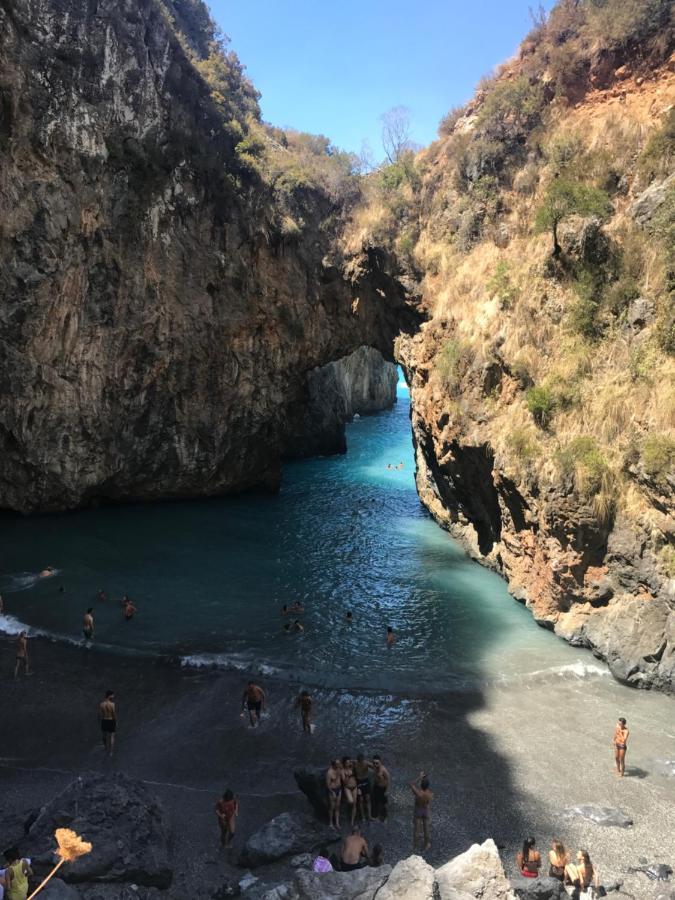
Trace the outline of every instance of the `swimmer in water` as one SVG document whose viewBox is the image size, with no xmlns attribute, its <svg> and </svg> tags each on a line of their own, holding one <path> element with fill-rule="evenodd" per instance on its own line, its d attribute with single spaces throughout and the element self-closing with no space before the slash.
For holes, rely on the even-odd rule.
<svg viewBox="0 0 675 900">
<path fill-rule="evenodd" d="M 297 632 L 304 632 L 304 628 L 302 624 L 298 621 L 300 620 L 295 620 L 294 625 L 294 630 Z"/>
<path fill-rule="evenodd" d="M 103 601 L 107 600 L 107 596 L 106 593 L 103 589 L 99 589 L 96 596 L 98 601 Z"/>
<path fill-rule="evenodd" d="M 83 633 L 85 640 L 89 641 L 93 638 L 94 632 L 94 627 L 93 608 L 88 608 L 83 619 Z"/>
<path fill-rule="evenodd" d="M 396 641 L 396 637 L 391 626 L 387 626 L 386 643 L 387 647 L 392 647 Z"/>
<path fill-rule="evenodd" d="M 54 575 L 55 571 L 53 567 L 49 566 L 40 572 L 39 577 L 44 578 L 50 577 Z"/>
<path fill-rule="evenodd" d="M 353 615 L 351 611 L 347 611 L 346 615 L 346 619 L 347 623 L 352 624 L 353 620 Z"/>
<path fill-rule="evenodd" d="M 131 600 L 127 597 L 123 604 L 123 614 L 126 621 L 130 621 L 133 617 L 137 610 L 137 609 Z"/>
<path fill-rule="evenodd" d="M 393 468 L 391 464 L 392 463 L 388 463 L 386 468 L 389 470 L 391 470 Z"/>
</svg>

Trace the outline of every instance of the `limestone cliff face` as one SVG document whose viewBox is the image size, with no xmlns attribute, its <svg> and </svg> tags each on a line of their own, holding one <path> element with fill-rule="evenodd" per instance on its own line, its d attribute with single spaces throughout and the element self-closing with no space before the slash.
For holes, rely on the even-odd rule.
<svg viewBox="0 0 675 900">
<path fill-rule="evenodd" d="M 303 227 L 290 236 L 278 232 L 271 193 L 256 174 L 241 167 L 208 87 L 179 42 L 163 7 L 153 0 L 9 0 L 0 6 L 0 405 L 0 507 L 23 511 L 61 509 L 110 499 L 190 496 L 279 485 L 281 457 L 307 401 L 307 372 L 368 344 L 389 353 L 398 328 L 414 328 L 418 317 L 386 253 L 374 251 L 347 260 L 337 253 L 330 228 L 322 227 L 334 211 L 328 198 L 310 190 L 297 191 L 294 201 L 303 213 Z"/>
<path fill-rule="evenodd" d="M 364 415 L 391 408 L 396 402 L 397 369 L 394 363 L 386 361 L 379 351 L 371 347 L 361 347 L 348 356 L 313 370 L 307 376 L 308 401 L 304 406 L 305 413 L 301 426 L 301 433 L 291 436 L 288 447 L 289 455 L 304 456 L 345 452 L 347 448 L 344 426 L 357 414 Z"/>
</svg>

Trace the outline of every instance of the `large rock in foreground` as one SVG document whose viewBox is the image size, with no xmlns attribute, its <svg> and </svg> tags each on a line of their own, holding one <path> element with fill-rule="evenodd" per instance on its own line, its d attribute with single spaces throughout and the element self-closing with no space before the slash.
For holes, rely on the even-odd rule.
<svg viewBox="0 0 675 900">
<path fill-rule="evenodd" d="M 328 844 L 337 840 L 336 834 L 309 815 L 294 813 L 282 813 L 270 821 L 248 839 L 240 856 L 239 864 L 243 866 L 254 867 L 306 851 L 310 851 L 324 844 Z"/>
<path fill-rule="evenodd" d="M 63 868 L 63 879 L 70 882 L 104 882 L 117 883 L 132 882 L 138 885 L 166 888 L 171 884 L 173 874 L 169 853 L 169 828 L 163 808 L 142 783 L 119 773 L 115 776 L 93 775 L 78 779 L 43 807 L 28 832 L 22 851 L 38 863 L 48 865 L 52 864 L 55 847 L 54 832 L 59 827 L 69 827 L 94 846 L 91 852 Z"/>
<path fill-rule="evenodd" d="M 488 838 L 482 845 L 474 844 L 464 853 L 456 857 L 436 871 L 436 881 L 438 885 L 441 900 L 458 900 L 463 895 L 489 900 L 513 900 L 514 896 L 504 872 L 497 848 L 493 840 Z"/>
<path fill-rule="evenodd" d="M 294 887 L 298 900 L 370 900 L 376 896 L 380 900 L 385 896 L 381 889 L 389 877 L 392 871 L 390 866 L 383 866 L 376 868 L 366 867 L 350 872 L 333 872 L 321 874 L 308 871 L 297 872 Z"/>
<path fill-rule="evenodd" d="M 434 891 L 435 875 L 434 870 L 421 856 L 413 855 L 397 863 L 386 883 L 377 894 L 377 900 L 434 900 L 435 895 Z"/>
</svg>

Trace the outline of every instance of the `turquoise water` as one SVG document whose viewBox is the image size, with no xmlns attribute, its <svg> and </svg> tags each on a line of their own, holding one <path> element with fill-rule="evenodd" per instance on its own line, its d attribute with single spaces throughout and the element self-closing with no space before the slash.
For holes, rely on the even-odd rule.
<svg viewBox="0 0 675 900">
<path fill-rule="evenodd" d="M 287 465 L 279 496 L 256 495 L 179 503 L 125 505 L 61 515 L 1 519 L 0 591 L 5 597 L 4 630 L 15 631 L 26 622 L 33 632 L 82 643 L 81 622 L 86 606 L 94 605 L 96 632 L 93 648 L 181 657 L 185 665 L 218 665 L 298 678 L 314 684 L 376 689 L 434 691 L 481 681 L 595 665 L 589 656 L 567 646 L 534 624 L 528 612 L 510 598 L 501 579 L 469 560 L 421 507 L 415 489 L 407 388 L 399 384 L 399 401 L 393 410 L 357 420 L 348 427 L 348 454 Z M 281 606 L 299 599 L 305 606 L 303 634 L 283 634 Z M 123 621 L 119 599 L 126 591 L 140 610 L 132 622 Z M 385 626 L 393 626 L 399 640 L 393 650 L 385 647 Z M 59 570 L 52 579 L 36 579 L 36 574 L 48 564 Z M 106 602 L 95 600 L 99 587 L 109 594 Z M 346 610 L 353 611 L 353 625 L 345 621 Z M 403 461 L 403 469 L 386 469 Z"/>
</svg>

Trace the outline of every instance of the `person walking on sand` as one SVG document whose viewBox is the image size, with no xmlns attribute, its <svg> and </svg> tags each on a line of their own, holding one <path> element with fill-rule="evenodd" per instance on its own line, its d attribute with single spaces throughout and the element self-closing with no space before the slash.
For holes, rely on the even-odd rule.
<svg viewBox="0 0 675 900">
<path fill-rule="evenodd" d="M 249 681 L 242 697 L 242 717 L 247 709 L 251 727 L 257 727 L 260 721 L 263 709 L 265 709 L 266 699 L 265 693 L 261 687 L 257 685 L 252 681 Z"/>
<path fill-rule="evenodd" d="M 312 726 L 311 724 L 313 700 L 308 690 L 303 690 L 296 702 L 296 707 L 300 709 L 303 733 L 312 734 Z"/>
<path fill-rule="evenodd" d="M 93 608 L 89 607 L 87 610 L 83 618 L 83 634 L 86 641 L 91 641 L 94 635 L 94 625 Z"/>
<path fill-rule="evenodd" d="M 393 647 L 396 641 L 396 636 L 391 626 L 387 626 L 386 643 L 387 647 Z"/>
<path fill-rule="evenodd" d="M 342 781 L 339 760 L 335 759 L 331 761 L 326 773 L 326 785 L 328 793 L 329 807 L 329 827 L 340 831 L 340 806 L 342 794 Z"/>
<path fill-rule="evenodd" d="M 388 792 L 390 784 L 390 776 L 388 771 L 382 763 L 381 757 L 376 754 L 373 758 L 374 781 L 372 793 L 372 810 L 373 818 L 378 819 L 384 824 L 387 824 L 388 814 Z"/>
<path fill-rule="evenodd" d="M 108 752 L 111 758 L 114 752 L 116 730 L 117 726 L 116 706 L 114 692 L 107 689 L 104 699 L 99 705 L 99 716 L 101 727 L 103 748 Z"/>
<path fill-rule="evenodd" d="M 413 853 L 417 848 L 417 843 L 420 832 L 423 839 L 423 850 L 427 850 L 431 847 L 429 826 L 431 805 L 433 798 L 428 777 L 423 771 L 410 786 L 414 796 L 413 821 Z"/>
<path fill-rule="evenodd" d="M 17 638 L 16 647 L 16 660 L 14 677 L 18 679 L 19 671 L 23 666 L 24 674 L 26 676 L 31 674 L 29 665 L 28 644 L 27 646 L 28 637 L 26 631 L 22 631 Z"/>
<path fill-rule="evenodd" d="M 5 886 L 5 896 L 6 900 L 26 900 L 28 893 L 28 877 L 32 875 L 32 871 L 28 862 L 20 857 L 17 847 L 10 847 L 4 854 L 7 865 L 4 876 Z"/>
<path fill-rule="evenodd" d="M 625 759 L 627 748 L 627 743 L 630 732 L 629 732 L 625 718 L 619 718 L 615 728 L 613 739 L 613 744 L 615 755 L 615 760 L 616 774 L 620 777 L 625 776 Z"/>
<path fill-rule="evenodd" d="M 221 846 L 226 849 L 234 839 L 236 828 L 236 820 L 239 810 L 238 800 L 229 788 L 223 792 L 222 798 L 217 801 L 215 807 L 220 829 Z"/>
</svg>

